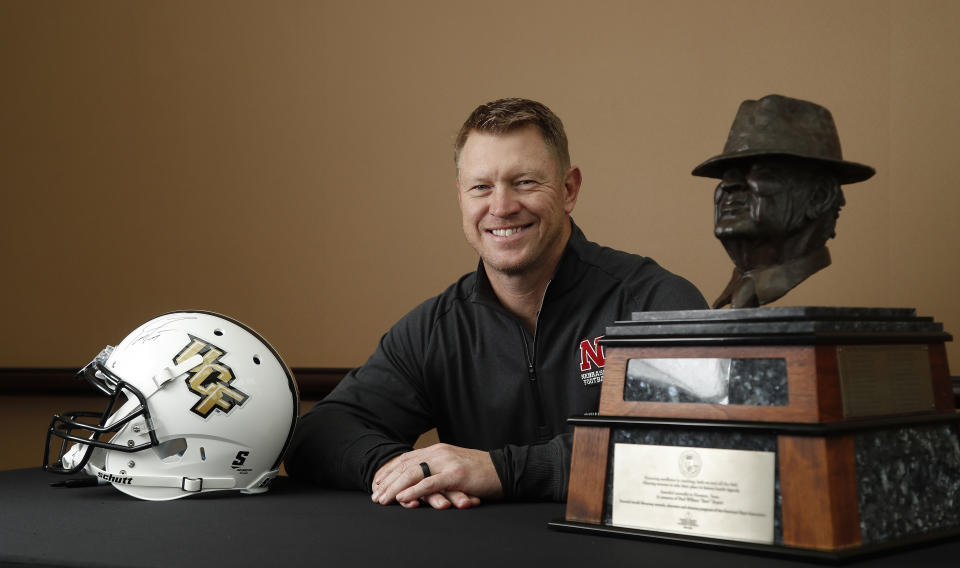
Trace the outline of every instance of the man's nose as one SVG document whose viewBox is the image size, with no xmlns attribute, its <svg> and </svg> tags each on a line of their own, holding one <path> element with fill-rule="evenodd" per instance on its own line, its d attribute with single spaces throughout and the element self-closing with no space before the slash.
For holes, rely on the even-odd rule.
<svg viewBox="0 0 960 568">
<path fill-rule="evenodd" d="M 722 201 L 728 201 L 735 197 L 742 196 L 747 187 L 745 178 L 737 169 L 730 169 L 725 172 L 715 191 L 715 200 L 718 204 Z"/>
<path fill-rule="evenodd" d="M 746 180 L 742 173 L 736 169 L 730 169 L 725 172 L 718 187 L 718 190 L 729 192 L 739 191 L 745 189 L 746 189 Z"/>
<path fill-rule="evenodd" d="M 493 190 L 490 195 L 490 200 L 489 213 L 494 216 L 499 217 L 507 217 L 519 211 L 520 205 L 515 192 L 508 186 L 498 184 Z"/>
</svg>

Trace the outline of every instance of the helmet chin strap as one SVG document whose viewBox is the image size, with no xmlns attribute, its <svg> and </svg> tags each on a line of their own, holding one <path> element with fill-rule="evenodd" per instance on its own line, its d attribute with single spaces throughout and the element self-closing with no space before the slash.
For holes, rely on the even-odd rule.
<svg viewBox="0 0 960 568">
<path fill-rule="evenodd" d="M 162 476 L 113 474 L 88 463 L 85 467 L 85 471 L 102 482 L 128 486 L 149 487 L 178 488 L 186 492 L 195 493 L 210 489 L 236 489 L 235 479 L 228 477 L 205 477 L 197 478 L 178 476 Z"/>
<path fill-rule="evenodd" d="M 74 467 L 79 464 L 85 455 L 85 452 L 94 452 L 94 447 L 78 443 L 75 444 L 61 457 L 60 462 L 64 468 L 69 469 Z"/>
</svg>

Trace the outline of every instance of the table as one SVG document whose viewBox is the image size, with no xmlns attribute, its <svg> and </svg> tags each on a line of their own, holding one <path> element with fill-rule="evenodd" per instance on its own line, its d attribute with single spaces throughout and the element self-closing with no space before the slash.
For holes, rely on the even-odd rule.
<svg viewBox="0 0 960 568">
<path fill-rule="evenodd" d="M 167 502 L 146 502 L 131 498 L 109 486 L 68 489 L 47 486 L 63 477 L 34 469 L 0 471 L 0 565 L 164 567 L 179 566 L 375 566 L 431 568 L 469 566 L 550 566 L 624 566 L 736 568 L 814 566 L 794 560 L 668 544 L 554 531 L 546 523 L 562 517 L 562 505 L 552 503 L 497 503 L 462 511 L 409 510 L 372 504 L 366 494 L 325 489 L 281 476 L 265 495 L 210 494 Z M 956 566 L 960 555 L 960 542 L 953 541 L 857 562 L 852 566 L 887 567 Z"/>
</svg>

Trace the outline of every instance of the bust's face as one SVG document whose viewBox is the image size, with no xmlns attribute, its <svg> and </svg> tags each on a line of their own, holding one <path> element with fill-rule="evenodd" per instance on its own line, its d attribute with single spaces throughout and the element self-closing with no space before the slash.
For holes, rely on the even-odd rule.
<svg viewBox="0 0 960 568">
<path fill-rule="evenodd" d="M 732 163 L 725 171 L 722 179 L 715 192 L 715 235 L 719 238 L 757 238 L 773 240 L 796 230 L 807 222 L 804 215 L 805 204 L 811 193 L 809 189 L 811 176 L 796 162 L 780 157 L 766 157 Z"/>
</svg>

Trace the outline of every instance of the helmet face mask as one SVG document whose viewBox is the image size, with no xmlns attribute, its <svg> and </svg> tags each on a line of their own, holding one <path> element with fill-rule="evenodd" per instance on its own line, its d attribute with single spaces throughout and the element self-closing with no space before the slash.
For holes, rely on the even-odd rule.
<svg viewBox="0 0 960 568">
<path fill-rule="evenodd" d="M 102 393 L 110 397 L 105 410 L 101 413 L 85 411 L 76 411 L 60 415 L 54 415 L 47 433 L 43 468 L 54 473 L 73 474 L 84 468 L 96 448 L 100 448 L 127 453 L 137 452 L 160 444 L 153 432 L 148 406 L 144 396 L 140 391 L 107 369 L 104 364 L 114 349 L 108 345 L 95 359 L 78 371 L 77 377 L 85 379 Z M 132 446 L 115 444 L 101 439 L 109 434 L 114 434 L 130 422 L 142 415 L 150 437 L 146 443 Z M 51 441 L 54 436 L 62 439 L 56 462 L 50 463 Z M 77 430 L 90 433 L 87 437 L 76 434 Z M 89 419 L 100 419 L 92 425 Z M 137 403 L 131 409 L 131 400 Z M 87 422 L 79 420 L 86 417 Z"/>
<path fill-rule="evenodd" d="M 232 489 L 247 493 L 262 493 L 276 474 L 298 417 L 298 395 L 294 378 L 275 350 L 260 336 L 239 322 L 209 312 L 177 312 L 153 319 L 132 332 L 115 348 L 106 348 L 77 374 L 109 398 L 104 412 L 74 412 L 53 416 L 47 435 L 43 469 L 56 473 L 70 474 L 82 471 L 135 497 L 150 500 L 167 500 L 207 491 Z M 61 438 L 58 453 L 51 454 L 53 438 Z"/>
</svg>

